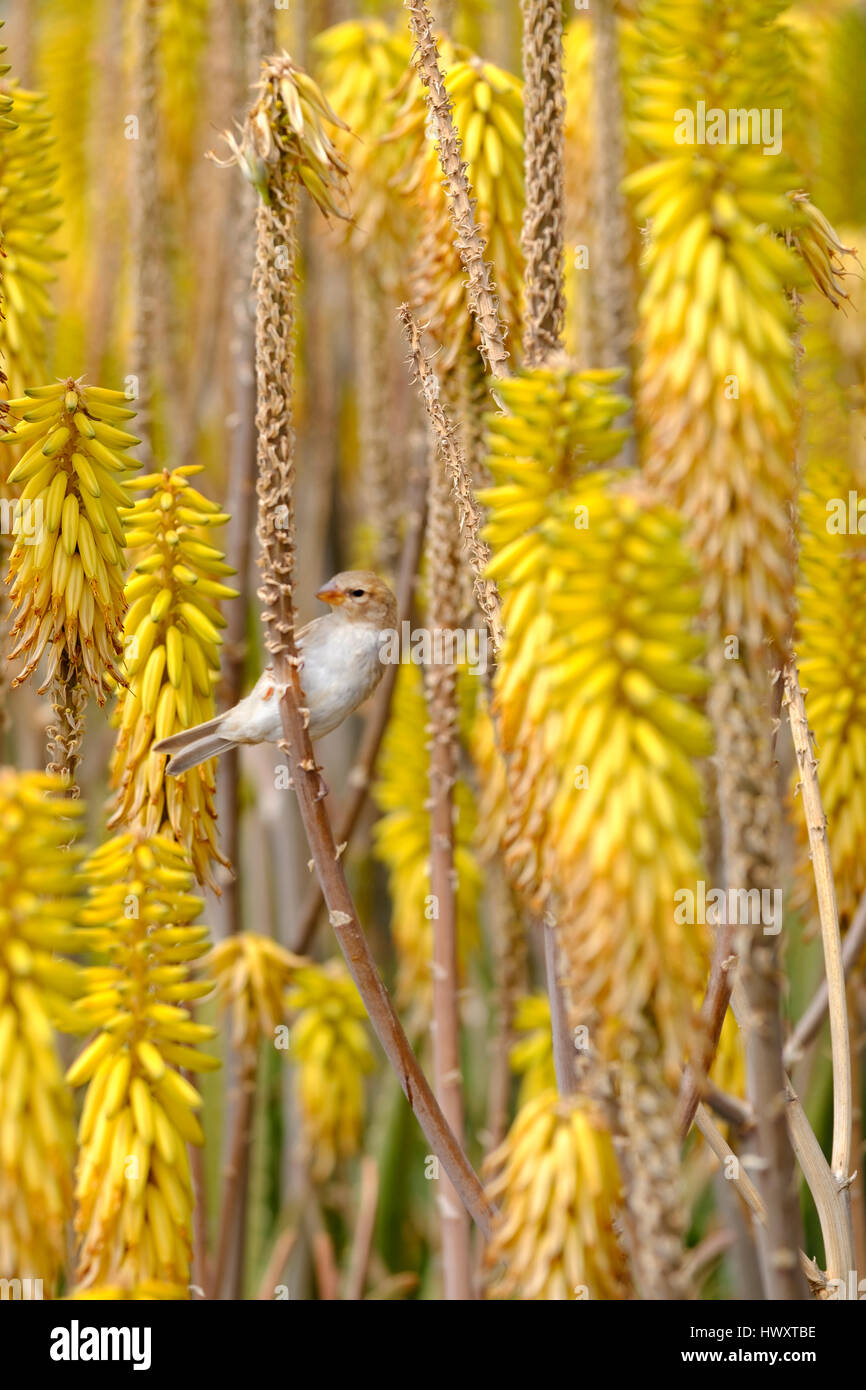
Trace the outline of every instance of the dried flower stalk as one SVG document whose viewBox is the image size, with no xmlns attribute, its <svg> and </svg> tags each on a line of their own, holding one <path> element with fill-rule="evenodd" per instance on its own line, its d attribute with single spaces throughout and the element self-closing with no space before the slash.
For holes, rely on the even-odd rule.
<svg viewBox="0 0 866 1390">
<path fill-rule="evenodd" d="M 490 373 L 495 377 L 508 374 L 508 354 L 505 344 L 506 330 L 501 318 L 490 265 L 485 259 L 485 243 L 474 215 L 473 202 L 461 152 L 461 141 L 454 128 L 451 102 L 446 90 L 430 13 L 427 4 L 404 0 L 416 46 L 413 60 L 426 91 L 426 98 L 438 148 L 450 213 L 456 235 L 455 244 L 467 277 L 467 295 L 469 307 L 479 329 L 481 354 Z"/>
<path fill-rule="evenodd" d="M 522 0 L 523 42 L 526 200 L 522 228 L 522 248 L 526 259 L 523 349 L 526 366 L 540 365 L 560 345 L 565 313 L 563 274 L 565 203 L 564 166 L 564 95 L 562 61 L 562 7 L 558 0 Z"/>
<path fill-rule="evenodd" d="M 80 748 L 84 730 L 87 694 L 79 682 L 77 667 L 65 651 L 61 656 L 52 686 L 51 698 L 56 722 L 48 728 L 48 763 L 45 772 L 61 776 L 70 796 L 74 799 L 81 795 L 76 782 L 76 775 L 81 756 Z"/>
<path fill-rule="evenodd" d="M 492 554 L 480 534 L 485 519 L 475 498 L 466 468 L 464 451 L 455 425 L 449 418 L 442 403 L 438 378 L 423 348 L 420 328 L 408 305 L 404 303 L 400 310 L 400 317 L 410 348 L 416 379 L 420 384 L 431 427 L 441 458 L 451 482 L 465 554 L 474 577 L 474 591 L 480 609 L 487 623 L 494 654 L 501 647 L 503 636 L 501 617 L 501 603 L 496 584 L 483 576 Z"/>
</svg>

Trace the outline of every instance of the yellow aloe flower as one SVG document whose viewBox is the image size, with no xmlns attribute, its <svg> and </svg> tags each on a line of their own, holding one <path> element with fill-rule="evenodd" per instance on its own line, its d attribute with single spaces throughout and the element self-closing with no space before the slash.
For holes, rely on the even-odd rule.
<svg viewBox="0 0 866 1390">
<path fill-rule="evenodd" d="M 12 99 L 11 118 L 18 128 L 10 131 L 0 128 L 0 180 L 3 190 L 3 318 L 0 322 L 0 339 L 11 395 L 18 396 L 28 382 L 43 379 L 46 365 L 46 321 L 53 316 L 53 306 L 46 287 L 56 278 L 51 264 L 60 255 L 52 246 L 52 235 L 61 223 L 56 215 L 61 202 L 52 193 L 55 174 L 51 166 L 55 151 L 50 121 L 43 95 L 20 88 L 16 83 L 4 83 L 3 93 Z"/>
<path fill-rule="evenodd" d="M 400 110 L 399 98 L 411 68 L 411 42 L 405 24 L 392 29 L 379 19 L 350 20 L 327 28 L 314 39 L 318 76 L 329 104 L 347 124 L 334 132 L 333 142 L 347 168 L 351 184 L 355 220 L 346 228 L 350 244 L 359 250 L 375 242 L 377 261 L 405 260 L 405 246 L 413 210 L 408 201 L 397 196 L 394 183 L 406 159 L 405 141 L 391 138 Z M 417 77 L 409 79 L 417 89 Z"/>
<path fill-rule="evenodd" d="M 619 1178 L 611 1138 L 597 1123 L 586 1103 L 579 1099 L 560 1099 L 555 1089 L 547 1090 L 522 1105 L 503 1143 L 485 1162 L 487 1196 L 498 1205 L 493 1235 L 485 1255 L 485 1264 L 493 1273 L 489 1297 L 528 1300 L 621 1299 L 627 1295 L 626 1261 L 613 1226 L 621 1203 Z"/>
<path fill-rule="evenodd" d="M 106 1284 L 137 1285 L 153 1279 L 187 1286 L 189 1278 L 193 1197 L 187 1143 L 202 1144 L 204 1136 L 196 1112 L 202 1103 L 198 1092 L 182 1073 L 214 1070 L 220 1063 L 198 1047 L 216 1031 L 191 1019 L 189 1005 L 213 991 L 213 982 L 190 979 L 190 964 L 210 950 L 206 927 L 192 925 L 203 904 L 191 893 L 192 877 L 183 851 L 165 835 L 146 836 L 139 830 L 111 839 L 91 856 L 84 867 L 91 897 L 82 915 L 91 948 L 105 962 L 86 968 L 86 993 L 78 1008 L 88 1027 L 98 1030 L 68 1071 L 72 1086 L 88 1085 L 79 1126 L 75 1228 L 80 1241 L 76 1282 L 83 1289 Z"/>
<path fill-rule="evenodd" d="M 129 605 L 123 628 L 126 686 L 120 693 L 116 715 L 119 731 L 111 766 L 112 783 L 118 790 L 111 826 L 141 825 L 149 835 L 168 825 L 176 839 L 186 848 L 199 881 L 219 890 L 211 865 L 228 863 L 219 850 L 216 827 L 214 764 L 212 760 L 176 778 L 165 778 L 165 758 L 151 751 L 153 743 L 214 716 L 214 689 L 219 675 L 222 617 L 217 602 L 238 595 L 222 581 L 233 572 L 222 552 L 200 534 L 225 523 L 229 517 L 191 485 L 189 478 L 202 470 L 198 464 L 156 472 L 135 480 L 133 487 L 149 492 L 125 512 L 128 546 L 135 552 L 133 569 L 124 591 Z"/>
<path fill-rule="evenodd" d="M 562 373 L 526 372 L 500 386 L 507 414 L 490 417 L 488 463 L 495 484 L 481 494 L 491 517 L 485 532 L 494 554 L 487 573 L 501 585 L 506 642 L 494 685 L 510 791 L 503 850 L 515 882 L 535 910 L 554 911 L 575 1020 L 604 1025 L 595 1045 L 615 1056 L 619 1030 L 636 1024 L 649 1008 L 659 1030 L 667 1066 L 675 1069 L 692 1040 L 693 1002 L 705 979 L 706 934 L 700 925 L 681 927 L 674 920 L 675 894 L 700 878 L 701 794 L 696 761 L 711 750 L 708 724 L 694 702 L 707 685 L 698 663 L 704 644 L 693 628 L 701 599 L 695 569 L 682 543 L 681 528 L 672 513 L 648 500 L 630 475 L 579 471 L 617 452 L 622 436 L 611 424 L 626 403 L 610 392 L 611 372 Z"/>
<path fill-rule="evenodd" d="M 374 1058 L 364 1024 L 367 1016 L 354 984 L 341 958 L 337 958 L 321 966 L 309 965 L 296 969 L 286 1006 L 297 1015 L 290 1031 L 290 1054 L 297 1063 L 296 1091 L 303 1120 L 303 1140 L 314 1181 L 322 1182 L 331 1176 L 338 1162 L 354 1156 L 360 1148 L 365 1111 L 364 1074 L 373 1069 Z"/>
<path fill-rule="evenodd" d="M 80 829 L 82 803 L 64 798 L 61 778 L 3 768 L 0 772 L 0 1277 L 42 1279 L 44 1296 L 50 1297 L 66 1258 L 66 1229 L 71 1213 L 74 1136 L 72 1096 L 63 1078 L 52 1026 L 75 1027 L 74 1000 L 82 989 L 81 971 L 63 956 L 79 947 L 76 924 L 80 908 L 78 870 L 81 854 L 71 843 Z"/>
<path fill-rule="evenodd" d="M 24 397 L 7 402 L 16 425 L 0 436 L 0 442 L 27 446 L 9 476 L 10 483 L 23 483 L 9 570 L 12 608 L 18 612 L 11 632 L 16 641 L 8 659 L 26 656 L 26 664 L 12 684 L 19 685 L 33 673 L 50 641 L 46 678 L 39 691 L 49 688 L 64 652 L 75 671 L 78 683 L 93 692 L 101 703 L 120 679 L 121 628 L 125 607 L 123 580 L 125 538 L 120 510 L 132 500 L 123 483 L 126 472 L 139 466 L 125 451 L 140 441 L 121 427 L 134 415 L 123 392 L 86 386 L 70 378 L 55 384 L 27 390 Z"/>
<path fill-rule="evenodd" d="M 549 997 L 542 993 L 522 997 L 518 1002 L 513 1019 L 514 1031 L 526 1035 L 513 1045 L 510 1051 L 510 1062 L 512 1070 L 521 1076 L 518 1098 L 518 1108 L 547 1091 L 556 1090 L 556 1083 Z"/>
<path fill-rule="evenodd" d="M 221 1005 L 232 1010 L 232 1046 L 237 1049 L 253 1046 L 260 1035 L 273 1043 L 275 1030 L 284 1016 L 284 991 L 298 968 L 307 964 L 304 958 L 291 953 L 270 938 L 248 932 L 228 937 L 216 945 L 203 965 L 208 975 L 215 980 Z"/>
<path fill-rule="evenodd" d="M 699 106 L 734 111 L 756 107 L 796 111 L 788 36 L 774 20 L 782 4 L 745 0 L 735 20 L 727 7 L 708 8 L 699 0 L 682 0 L 674 6 L 653 0 L 642 7 L 639 28 L 645 44 L 644 71 L 635 79 L 641 108 L 631 130 L 650 153 L 647 163 L 625 180 L 647 233 L 640 309 L 643 353 L 638 378 L 638 411 L 647 423 L 646 472 L 686 518 L 705 571 L 705 604 L 720 634 L 733 634 L 757 650 L 766 638 L 784 647 L 790 633 L 792 543 L 790 518 L 794 497 L 795 408 L 793 314 L 784 290 L 804 282 L 795 256 L 779 235 L 797 218 L 786 195 L 795 179 L 787 147 L 766 158 L 764 148 L 738 140 L 710 143 L 699 130 Z M 703 74 L 714 74 L 709 89 Z M 731 43 L 734 31 L 744 42 Z"/>
<path fill-rule="evenodd" d="M 84 1290 L 77 1289 L 67 1297 L 74 1302 L 85 1301 L 187 1301 L 189 1294 L 188 1288 L 181 1284 L 155 1280 L 145 1280 L 132 1285 L 106 1284 Z"/>
</svg>

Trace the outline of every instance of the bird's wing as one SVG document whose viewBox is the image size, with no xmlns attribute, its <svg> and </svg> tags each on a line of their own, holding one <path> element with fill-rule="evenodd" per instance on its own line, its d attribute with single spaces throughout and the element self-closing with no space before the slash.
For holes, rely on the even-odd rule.
<svg viewBox="0 0 866 1390">
<path fill-rule="evenodd" d="M 299 653 L 303 654 L 305 645 L 310 637 L 316 638 L 322 635 L 322 626 L 327 623 L 329 615 L 326 614 L 312 620 L 295 631 L 295 643 Z M 275 685 L 275 670 L 273 664 L 269 663 L 262 672 L 251 693 L 257 695 L 262 695 L 266 687 Z"/>
</svg>

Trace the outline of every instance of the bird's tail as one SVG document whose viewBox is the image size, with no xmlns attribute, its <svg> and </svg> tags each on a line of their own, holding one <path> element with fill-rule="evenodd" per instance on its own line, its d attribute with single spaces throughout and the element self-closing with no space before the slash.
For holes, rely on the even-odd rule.
<svg viewBox="0 0 866 1390">
<path fill-rule="evenodd" d="M 221 715 L 213 719 L 168 737 L 154 744 L 152 751 L 171 755 L 166 770 L 170 776 L 177 776 L 234 746 L 233 741 L 222 736 L 219 731 L 225 716 Z"/>
</svg>

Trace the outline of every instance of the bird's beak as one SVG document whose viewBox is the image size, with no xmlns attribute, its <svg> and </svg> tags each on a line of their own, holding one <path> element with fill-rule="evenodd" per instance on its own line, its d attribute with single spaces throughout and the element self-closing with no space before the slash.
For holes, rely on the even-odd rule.
<svg viewBox="0 0 866 1390">
<path fill-rule="evenodd" d="M 341 590 L 334 587 L 326 587 L 317 592 L 316 597 L 332 606 L 339 606 L 345 602 L 345 595 Z"/>
</svg>

